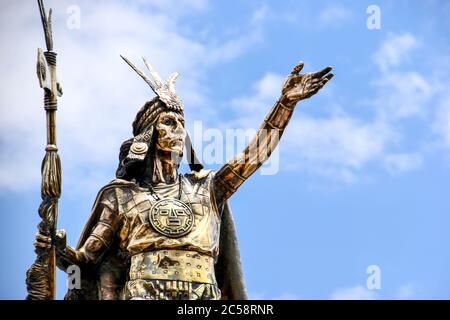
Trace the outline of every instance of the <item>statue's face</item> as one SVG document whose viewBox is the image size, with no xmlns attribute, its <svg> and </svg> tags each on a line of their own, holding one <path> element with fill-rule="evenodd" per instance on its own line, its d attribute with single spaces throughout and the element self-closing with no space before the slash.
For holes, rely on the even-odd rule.
<svg viewBox="0 0 450 320">
<path fill-rule="evenodd" d="M 157 150 L 177 155 L 181 157 L 183 155 L 183 151 L 186 134 L 186 131 L 184 127 L 184 120 L 183 116 L 177 113 L 173 112 L 162 112 L 156 124 L 157 136 L 157 141 L 156 146 Z"/>
</svg>

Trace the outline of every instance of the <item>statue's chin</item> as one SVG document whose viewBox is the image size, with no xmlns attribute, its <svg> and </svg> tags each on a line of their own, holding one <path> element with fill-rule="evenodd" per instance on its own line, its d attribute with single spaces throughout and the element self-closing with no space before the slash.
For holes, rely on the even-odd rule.
<svg viewBox="0 0 450 320">
<path fill-rule="evenodd" d="M 172 149 L 171 152 L 171 153 L 176 155 L 181 158 L 183 155 L 183 149 L 181 148 L 174 148 L 176 149 Z"/>
</svg>

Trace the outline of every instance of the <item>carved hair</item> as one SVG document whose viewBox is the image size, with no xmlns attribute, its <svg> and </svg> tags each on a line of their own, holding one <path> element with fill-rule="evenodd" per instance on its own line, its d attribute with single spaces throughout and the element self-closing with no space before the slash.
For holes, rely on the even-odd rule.
<svg viewBox="0 0 450 320">
<path fill-rule="evenodd" d="M 129 151 L 133 143 L 134 137 L 123 142 L 120 148 L 119 157 L 119 164 L 116 173 L 116 177 L 121 179 L 130 180 L 134 179 L 139 180 L 145 172 L 145 166 L 148 162 L 148 157 L 154 154 L 155 150 L 155 143 L 156 135 L 153 134 L 155 131 L 155 124 L 159 116 L 165 109 L 163 103 L 157 97 L 145 103 L 137 113 L 132 125 L 133 129 L 133 135 L 135 136 L 145 131 L 148 131 L 152 133 L 152 140 L 150 143 L 148 152 L 143 162 L 128 158 Z"/>
<path fill-rule="evenodd" d="M 163 112 L 167 110 L 167 109 L 162 101 L 161 103 L 160 98 L 156 97 L 151 100 L 146 102 L 137 113 L 132 125 L 133 131 L 133 135 L 136 136 L 143 132 L 153 124 L 155 123 L 159 115 Z"/>
<path fill-rule="evenodd" d="M 119 157 L 119 162 L 118 167 L 116 171 L 116 176 L 117 178 L 131 181 L 133 179 L 140 180 L 145 172 L 145 166 L 148 162 L 148 156 L 154 153 L 154 143 L 152 143 L 148 153 L 144 161 L 140 161 L 127 158 L 128 153 L 130 148 L 133 143 L 133 137 L 123 142 L 120 148 Z"/>
</svg>

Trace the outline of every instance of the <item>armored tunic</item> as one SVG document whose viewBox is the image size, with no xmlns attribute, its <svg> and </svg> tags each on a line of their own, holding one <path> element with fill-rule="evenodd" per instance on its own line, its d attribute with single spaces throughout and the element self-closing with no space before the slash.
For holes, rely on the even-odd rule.
<svg viewBox="0 0 450 320">
<path fill-rule="evenodd" d="M 95 262 L 101 259 L 102 254 L 118 237 L 119 249 L 131 256 L 130 270 L 125 288 L 125 298 L 132 299 L 196 299 L 219 299 L 220 295 L 214 273 L 214 266 L 219 254 L 220 217 L 215 198 L 213 182 L 213 174 L 210 170 L 199 173 L 190 173 L 180 176 L 181 183 L 156 185 L 152 190 L 137 185 L 113 187 L 105 191 L 99 200 L 102 212 L 98 221 L 84 245 L 79 251 L 88 261 Z M 187 214 L 170 208 L 154 208 L 167 199 L 174 199 L 188 206 L 187 210 L 192 213 L 190 230 L 182 236 L 167 234 L 155 227 L 155 221 L 152 211 L 159 210 L 164 220 L 171 221 L 174 226 L 182 226 Z"/>
</svg>

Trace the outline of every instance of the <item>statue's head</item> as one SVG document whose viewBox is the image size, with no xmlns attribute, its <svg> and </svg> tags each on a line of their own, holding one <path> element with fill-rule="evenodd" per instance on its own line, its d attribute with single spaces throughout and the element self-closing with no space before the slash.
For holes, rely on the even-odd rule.
<svg viewBox="0 0 450 320">
<path fill-rule="evenodd" d="M 166 105 L 157 97 L 145 103 L 143 107 L 139 110 L 133 122 L 133 138 L 126 141 L 122 144 L 119 158 L 120 161 L 116 176 L 121 177 L 130 176 L 130 172 L 136 178 L 148 163 L 157 156 L 178 158 L 182 158 L 186 133 L 184 126 L 184 118 L 182 112 L 178 112 L 168 109 Z"/>
<path fill-rule="evenodd" d="M 151 161 L 154 157 L 161 156 L 165 157 L 169 156 L 178 163 L 182 159 L 185 142 L 188 149 L 188 162 L 193 170 L 200 170 L 202 167 L 196 158 L 184 125 L 184 108 L 182 103 L 176 94 L 175 89 L 175 82 L 178 75 L 174 72 L 165 82 L 144 58 L 144 62 L 153 79 L 149 78 L 129 60 L 122 57 L 144 80 L 151 88 L 157 96 L 153 100 L 149 101 L 139 110 L 133 123 L 133 132 L 134 138 L 124 142 L 121 147 L 119 167 L 116 174 L 117 178 L 128 178 L 139 175 L 139 170 L 142 170 L 142 166 Z"/>
</svg>

